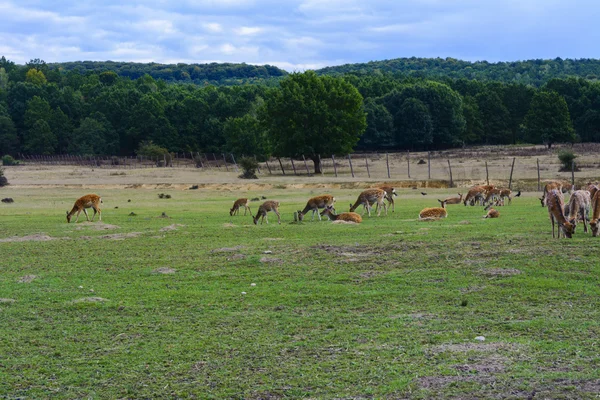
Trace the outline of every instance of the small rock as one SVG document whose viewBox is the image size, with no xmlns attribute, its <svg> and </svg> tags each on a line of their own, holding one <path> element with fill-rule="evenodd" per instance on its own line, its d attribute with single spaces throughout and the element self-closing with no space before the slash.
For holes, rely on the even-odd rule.
<svg viewBox="0 0 600 400">
<path fill-rule="evenodd" d="M 485 341 L 485 337 L 483 336 L 478 336 L 474 338 L 476 339 L 475 340 L 482 342 Z"/>
<path fill-rule="evenodd" d="M 244 292 L 241 292 L 242 295 L 246 295 L 248 293 Z"/>
<path fill-rule="evenodd" d="M 136 216 L 137 214 L 133 212 L 132 212 L 128 215 L 131 216 Z"/>
<path fill-rule="evenodd" d="M 94 289 L 90 289 L 90 292 L 94 292 Z"/>
<path fill-rule="evenodd" d="M 256 283 L 251 283 L 250 287 L 251 286 L 254 286 L 252 287 L 256 286 Z"/>
<path fill-rule="evenodd" d="M 128 202 L 131 202 L 131 199 L 128 199 Z"/>
<path fill-rule="evenodd" d="M 83 286 L 79 286 L 78 288 L 83 289 Z"/>
<path fill-rule="evenodd" d="M 263 254 L 272 254 L 272 251 L 268 250 L 266 251 L 264 251 Z"/>
</svg>

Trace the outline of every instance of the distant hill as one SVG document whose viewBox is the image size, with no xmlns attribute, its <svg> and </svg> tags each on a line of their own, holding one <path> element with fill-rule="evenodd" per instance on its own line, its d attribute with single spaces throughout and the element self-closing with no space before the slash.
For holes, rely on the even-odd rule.
<svg viewBox="0 0 600 400">
<path fill-rule="evenodd" d="M 415 77 L 432 78 L 440 78 L 444 77 L 483 80 L 492 80 L 506 82 L 515 82 L 539 86 L 553 78 L 562 78 L 572 76 L 582 77 L 591 80 L 597 80 L 600 76 L 600 60 L 596 59 L 562 59 L 544 60 L 538 59 L 525 61 L 492 63 L 485 61 L 470 62 L 449 58 L 418 58 L 412 57 L 370 62 L 327 67 L 317 70 L 317 74 L 328 75 L 338 75 L 350 73 L 364 74 L 383 73 L 398 73 Z"/>
<path fill-rule="evenodd" d="M 272 80 L 287 75 L 287 72 L 271 65 L 256 65 L 224 63 L 196 64 L 169 64 L 99 61 L 79 61 L 75 62 L 51 63 L 47 64 L 50 69 L 58 69 L 64 72 L 74 71 L 82 74 L 91 73 L 98 73 L 111 70 L 121 76 L 136 79 L 146 74 L 150 75 L 155 79 L 161 79 L 168 82 L 203 84 L 232 85 L 247 83 L 267 83 Z"/>
</svg>

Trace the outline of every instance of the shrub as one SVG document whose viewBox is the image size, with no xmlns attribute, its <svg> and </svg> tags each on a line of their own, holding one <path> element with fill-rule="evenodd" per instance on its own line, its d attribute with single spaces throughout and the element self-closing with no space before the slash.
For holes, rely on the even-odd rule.
<svg viewBox="0 0 600 400">
<path fill-rule="evenodd" d="M 6 177 L 4 176 L 4 172 L 2 168 L 0 168 L 0 187 L 2 187 L 8 185 L 8 181 Z"/>
<path fill-rule="evenodd" d="M 13 156 L 8 155 L 4 155 L 2 158 L 2 164 L 5 166 L 9 166 L 18 165 L 19 163 L 20 162 L 12 157 Z"/>
<path fill-rule="evenodd" d="M 239 177 L 243 179 L 259 179 L 256 175 L 256 171 L 258 167 L 258 162 L 254 158 L 248 157 L 243 157 L 239 160 L 239 164 L 242 168 L 243 172 Z"/>
<path fill-rule="evenodd" d="M 136 152 L 137 154 L 151 159 L 156 161 L 158 167 L 162 167 L 169 166 L 172 161 L 172 157 L 168 150 L 156 144 L 151 141 L 144 141 L 140 143 L 140 144 Z"/>
<path fill-rule="evenodd" d="M 562 165 L 560 169 L 560 171 L 570 171 L 572 167 L 572 164 L 577 157 L 573 152 L 572 150 L 564 149 L 559 151 L 558 156 L 559 159 Z M 575 164 L 575 170 L 578 170 L 577 166 Z"/>
</svg>

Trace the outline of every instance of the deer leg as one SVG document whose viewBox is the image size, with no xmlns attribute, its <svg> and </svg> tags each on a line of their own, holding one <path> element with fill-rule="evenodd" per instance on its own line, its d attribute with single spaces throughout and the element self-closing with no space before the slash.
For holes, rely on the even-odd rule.
<svg viewBox="0 0 600 400">
<path fill-rule="evenodd" d="M 314 216 L 316 212 L 317 215 L 320 222 L 322 219 L 319 211 L 317 207 L 316 209 L 313 209 L 313 213 L 312 218 L 314 221 Z"/>
<path fill-rule="evenodd" d="M 276 214 L 278 218 L 278 224 L 281 224 L 280 213 L 279 214 L 278 210 L 274 210 L 274 211 Z"/>
<path fill-rule="evenodd" d="M 89 218 L 87 210 L 84 208 L 83 211 L 85 215 L 88 222 L 90 221 Z"/>
<path fill-rule="evenodd" d="M 92 207 L 92 209 L 94 213 L 91 220 L 93 223 L 96 214 L 97 212 L 95 207 Z"/>
<path fill-rule="evenodd" d="M 78 221 L 78 218 L 80 214 L 81 210 L 78 210 L 76 214 L 76 219 L 75 223 L 79 222 Z"/>
</svg>

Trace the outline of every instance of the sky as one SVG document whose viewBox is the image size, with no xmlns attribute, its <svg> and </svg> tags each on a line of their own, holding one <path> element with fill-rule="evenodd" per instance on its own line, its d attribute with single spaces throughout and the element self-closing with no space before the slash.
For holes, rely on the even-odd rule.
<svg viewBox="0 0 600 400">
<path fill-rule="evenodd" d="M 244 62 L 250 64 L 271 64 L 292 72 L 350 63 L 358 63 L 405 57 L 450 57 L 471 61 L 485 60 L 490 62 L 562 58 L 600 58 L 600 2 L 596 0 L 328 0 L 105 0 L 101 1 L 79 0 L 0 0 L 0 55 L 18 64 L 37 58 L 50 62 L 83 61 L 120 61 L 170 63 Z"/>
</svg>

